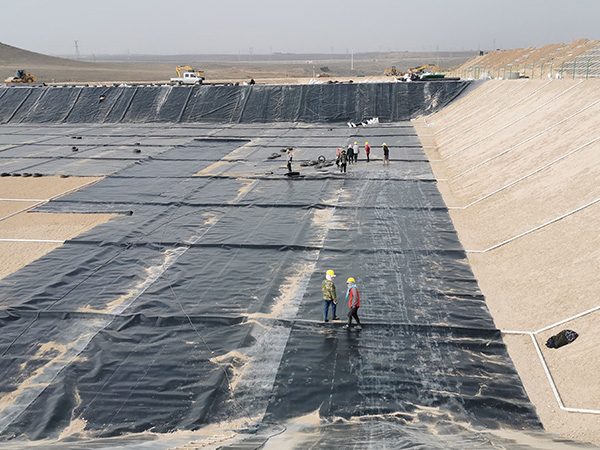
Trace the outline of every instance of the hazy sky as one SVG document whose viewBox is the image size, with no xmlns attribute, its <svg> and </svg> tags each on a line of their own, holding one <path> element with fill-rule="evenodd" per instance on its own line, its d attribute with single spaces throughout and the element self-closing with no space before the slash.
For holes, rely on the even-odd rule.
<svg viewBox="0 0 600 450">
<path fill-rule="evenodd" d="M 370 51 L 442 51 L 506 49 L 573 41 L 578 38 L 600 39 L 600 0 L 294 0 L 290 2 L 283 0 L 37 0 L 16 1 L 3 0 L 0 12 L 0 42 L 29 50 L 52 55 L 75 55 L 75 39 L 82 55 L 103 54 L 178 54 L 193 53 L 268 54 L 276 52 L 356 53 Z"/>
</svg>

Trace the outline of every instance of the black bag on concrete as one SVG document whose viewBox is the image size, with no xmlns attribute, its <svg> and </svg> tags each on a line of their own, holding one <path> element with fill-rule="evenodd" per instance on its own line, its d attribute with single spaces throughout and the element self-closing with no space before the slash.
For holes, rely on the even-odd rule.
<svg viewBox="0 0 600 450">
<path fill-rule="evenodd" d="M 578 336 L 576 332 L 572 330 L 564 330 L 557 334 L 553 336 L 548 339 L 545 345 L 549 348 L 558 348 L 574 341 Z"/>
</svg>

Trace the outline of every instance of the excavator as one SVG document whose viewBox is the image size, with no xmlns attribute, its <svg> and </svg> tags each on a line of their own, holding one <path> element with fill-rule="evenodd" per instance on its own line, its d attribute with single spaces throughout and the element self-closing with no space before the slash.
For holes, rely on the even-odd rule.
<svg viewBox="0 0 600 450">
<path fill-rule="evenodd" d="M 424 70 L 427 69 L 432 69 L 430 70 L 433 74 L 439 70 L 439 66 L 435 65 L 426 64 L 422 66 L 417 68 L 413 68 L 409 69 L 410 74 L 411 73 L 418 74 L 423 74 Z"/>
<path fill-rule="evenodd" d="M 196 69 L 194 69 L 191 67 L 187 65 L 183 66 L 178 66 L 176 67 L 176 71 L 178 75 L 178 78 L 183 78 L 183 74 L 186 73 L 194 73 L 197 77 L 202 79 L 204 81 L 205 77 L 204 71 Z"/>
<path fill-rule="evenodd" d="M 24 70 L 19 69 L 15 71 L 15 76 L 7 78 L 3 81 L 6 83 L 32 83 L 37 82 L 37 78 L 28 72 Z"/>
<path fill-rule="evenodd" d="M 445 74 L 439 73 L 439 66 L 435 65 L 428 64 L 415 68 L 410 68 L 404 76 L 404 80 L 419 81 L 423 81 L 439 79 L 445 78 Z"/>
</svg>

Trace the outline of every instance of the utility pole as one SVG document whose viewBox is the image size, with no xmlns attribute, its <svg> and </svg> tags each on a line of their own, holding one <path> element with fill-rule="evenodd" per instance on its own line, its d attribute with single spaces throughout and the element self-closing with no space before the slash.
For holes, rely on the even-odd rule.
<svg viewBox="0 0 600 450">
<path fill-rule="evenodd" d="M 353 57 L 353 48 L 351 51 L 351 70 L 354 70 Z"/>
<path fill-rule="evenodd" d="M 76 59 L 79 60 L 80 60 L 80 54 L 78 44 L 78 40 L 76 40 L 74 41 L 75 45 L 75 51 Z"/>
</svg>

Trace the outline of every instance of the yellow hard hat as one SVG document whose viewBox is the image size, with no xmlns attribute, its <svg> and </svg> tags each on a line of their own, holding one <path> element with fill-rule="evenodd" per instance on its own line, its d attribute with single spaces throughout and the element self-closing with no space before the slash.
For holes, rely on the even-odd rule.
<svg viewBox="0 0 600 450">
<path fill-rule="evenodd" d="M 365 145 L 368 145 L 368 142 L 366 142 Z"/>
<path fill-rule="evenodd" d="M 334 277 L 336 276 L 333 270 L 327 270 L 326 275 L 330 275 L 330 276 Z"/>
<path fill-rule="evenodd" d="M 355 279 L 351 277 L 349 278 L 348 278 L 346 283 L 356 283 Z"/>
<path fill-rule="evenodd" d="M 387 146 L 387 144 L 385 143 L 383 143 L 383 146 Z"/>
<path fill-rule="evenodd" d="M 357 142 L 354 142 L 354 145 L 357 145 Z"/>
</svg>

